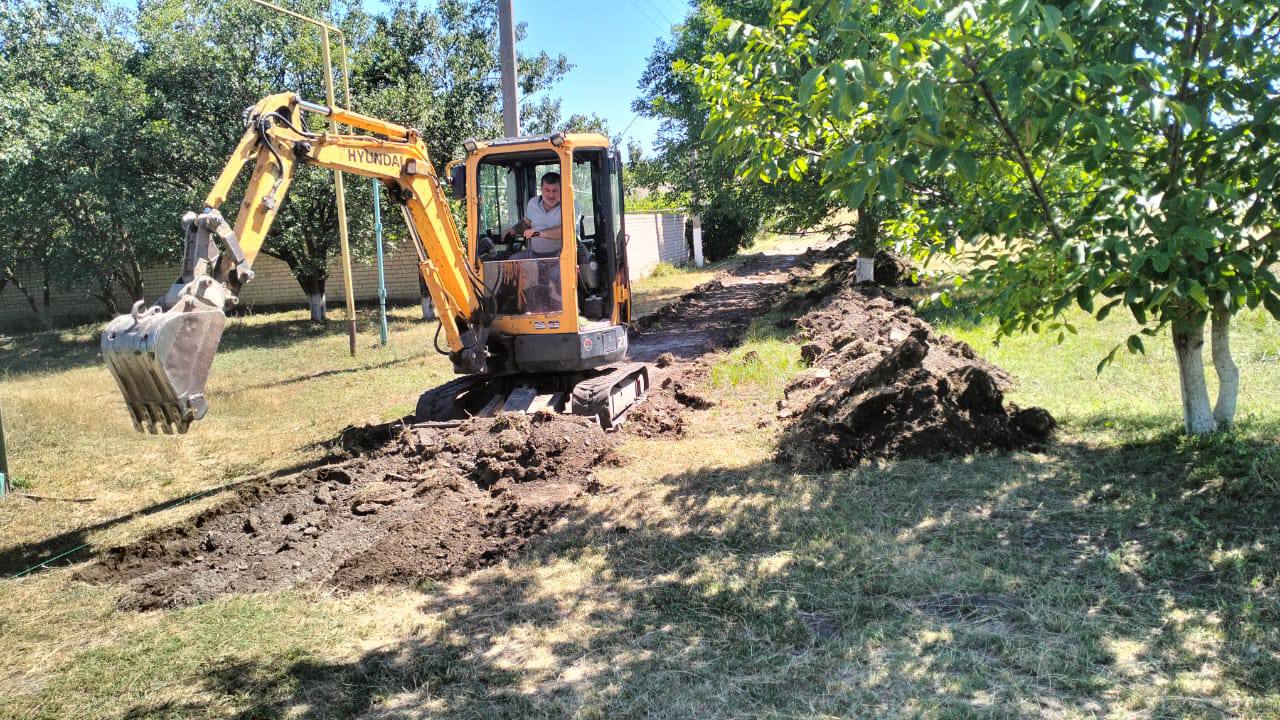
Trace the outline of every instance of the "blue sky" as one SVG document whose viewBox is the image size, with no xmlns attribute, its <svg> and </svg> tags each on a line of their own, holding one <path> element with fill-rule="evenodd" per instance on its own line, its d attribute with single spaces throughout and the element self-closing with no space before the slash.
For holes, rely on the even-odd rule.
<svg viewBox="0 0 1280 720">
<path fill-rule="evenodd" d="M 527 35 L 518 48 L 520 52 L 531 55 L 543 50 L 552 55 L 564 54 L 573 67 L 564 79 L 544 94 L 560 97 L 563 118 L 578 113 L 588 115 L 594 113 L 606 119 L 613 138 L 622 135 L 622 148 L 630 138 L 639 141 L 646 154 L 651 155 L 658 122 L 638 115 L 631 110 L 631 103 L 638 94 L 637 84 L 657 40 L 671 34 L 671 26 L 683 21 L 691 6 L 689 0 L 513 0 L 516 22 L 527 24 Z M 365 8 L 380 13 L 386 6 L 381 0 L 363 0 Z M 118 7 L 132 8 L 135 0 L 107 0 Z M 430 6 L 434 0 L 418 0 L 421 6 Z"/>
<path fill-rule="evenodd" d="M 639 140 L 647 155 L 651 153 L 658 122 L 635 114 L 630 105 L 638 93 L 637 84 L 658 37 L 670 36 L 670 26 L 682 21 L 690 6 L 683 0 L 513 0 L 516 21 L 527 23 L 527 36 L 518 49 L 527 54 L 545 51 L 552 55 L 564 54 L 574 67 L 565 78 L 547 93 L 562 98 L 562 116 L 596 113 L 607 120 L 612 135 L 616 137 L 626 129 L 623 148 L 627 138 Z"/>
</svg>

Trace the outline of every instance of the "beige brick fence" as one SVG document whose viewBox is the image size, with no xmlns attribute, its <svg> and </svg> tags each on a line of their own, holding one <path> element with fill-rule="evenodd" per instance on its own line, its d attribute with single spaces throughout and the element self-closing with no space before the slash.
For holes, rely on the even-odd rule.
<svg viewBox="0 0 1280 720">
<path fill-rule="evenodd" d="M 688 260 L 688 253 L 684 238 L 685 215 L 681 214 L 647 213 L 626 215 L 626 226 L 630 237 L 628 254 L 633 280 L 647 276 L 660 261 L 676 264 Z M 253 308 L 307 307 L 307 298 L 284 262 L 264 255 L 255 262 L 255 279 L 244 287 L 241 297 L 243 305 Z M 407 243 L 402 243 L 386 257 L 385 270 L 389 302 L 400 305 L 416 304 L 420 301 L 416 251 Z M 104 319 L 104 307 L 90 289 L 53 286 L 50 293 L 49 315 L 55 325 L 61 326 Z M 39 319 L 17 288 L 11 285 L 0 292 L 0 330 L 32 329 L 39 326 Z M 370 303 L 377 301 L 377 276 L 375 263 L 354 263 L 353 268 L 353 288 L 357 302 Z M 146 298 L 151 301 L 166 291 L 179 271 L 178 264 L 170 266 L 147 268 L 143 273 Z M 325 293 L 331 308 L 345 303 L 340 264 L 335 260 L 331 265 Z M 26 274 L 23 283 L 41 304 L 41 284 L 38 274 Z M 127 295 L 117 293 L 117 303 L 122 311 L 131 304 Z"/>
</svg>

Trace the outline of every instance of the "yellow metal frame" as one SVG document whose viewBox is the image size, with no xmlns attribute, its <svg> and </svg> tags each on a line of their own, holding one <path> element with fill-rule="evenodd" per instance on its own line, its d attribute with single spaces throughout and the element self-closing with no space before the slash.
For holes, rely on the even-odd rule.
<svg viewBox="0 0 1280 720">
<path fill-rule="evenodd" d="M 576 214 L 573 186 L 573 150 L 585 148 L 609 149 L 609 139 L 594 133 L 573 133 L 564 135 L 565 140 L 559 147 L 544 139 L 494 145 L 478 142 L 476 150 L 469 153 L 465 160 L 467 171 L 467 214 L 469 259 L 479 274 L 483 274 L 483 264 L 476 255 L 479 227 L 479 208 L 478 183 L 480 163 L 489 156 L 551 150 L 556 153 L 561 166 L 562 248 L 560 258 L 562 308 L 560 312 L 496 316 L 491 326 L 495 332 L 512 335 L 530 335 L 575 333 L 580 330 L 577 285 L 577 260 Z M 619 318 L 619 305 L 617 301 L 613 305 L 612 323 L 617 324 L 624 321 Z M 615 289 L 615 300 L 618 299 L 616 278 L 611 278 L 610 283 Z M 622 287 L 624 295 L 629 299 L 629 293 Z"/>
<path fill-rule="evenodd" d="M 253 3 L 315 26 L 321 30 L 325 88 L 328 107 L 336 107 L 330 44 L 330 33 L 338 35 L 341 54 L 344 105 L 351 107 L 348 59 L 344 33 L 336 27 L 324 22 L 281 7 L 265 0 L 251 0 Z M 334 182 L 338 217 L 340 250 L 349 338 L 349 352 L 354 357 L 356 345 L 355 307 L 344 186 L 342 172 L 334 171 Z M 329 133 L 336 134 L 341 131 L 337 119 L 330 116 Z"/>
</svg>

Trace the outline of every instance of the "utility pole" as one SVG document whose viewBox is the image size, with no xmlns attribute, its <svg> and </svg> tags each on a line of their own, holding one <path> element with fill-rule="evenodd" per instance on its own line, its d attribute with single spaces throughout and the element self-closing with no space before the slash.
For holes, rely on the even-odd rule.
<svg viewBox="0 0 1280 720">
<path fill-rule="evenodd" d="M 504 134 L 509 137 L 520 136 L 520 125 L 517 92 L 517 71 L 512 0 L 498 0 L 499 22 L 500 55 Z"/>
</svg>

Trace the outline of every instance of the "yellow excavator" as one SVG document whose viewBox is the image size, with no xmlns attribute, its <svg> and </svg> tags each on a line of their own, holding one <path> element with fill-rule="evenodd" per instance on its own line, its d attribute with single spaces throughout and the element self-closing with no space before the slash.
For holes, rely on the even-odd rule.
<svg viewBox="0 0 1280 720">
<path fill-rule="evenodd" d="M 582 132 L 464 142 L 466 158 L 449 164 L 445 179 L 438 175 L 416 130 L 338 107 L 326 107 L 287 93 L 268 96 L 246 111 L 246 130 L 199 212 L 184 215 L 185 251 L 180 278 L 149 308 L 143 300 L 107 325 L 101 340 L 103 358 L 122 391 L 136 430 L 182 434 L 208 411 L 205 387 L 229 309 L 238 304 L 241 288 L 253 278 L 252 267 L 300 162 L 378 179 L 403 212 L 421 272 L 440 319 L 435 348 L 449 356 L 460 378 L 426 392 L 419 398 L 415 415 L 419 422 L 451 421 L 501 412 L 563 411 L 595 418 L 606 430 L 619 423 L 650 387 L 647 366 L 626 361 L 631 310 L 620 158 L 604 136 Z M 559 250 L 554 253 L 527 248 L 525 212 L 549 173 L 560 175 L 561 219 Z M 245 166 L 253 167 L 233 227 L 220 210 Z M 323 115 L 364 135 L 308 132 L 305 114 Z M 466 199 L 466 241 L 455 224 L 446 191 L 455 199 Z"/>
</svg>

